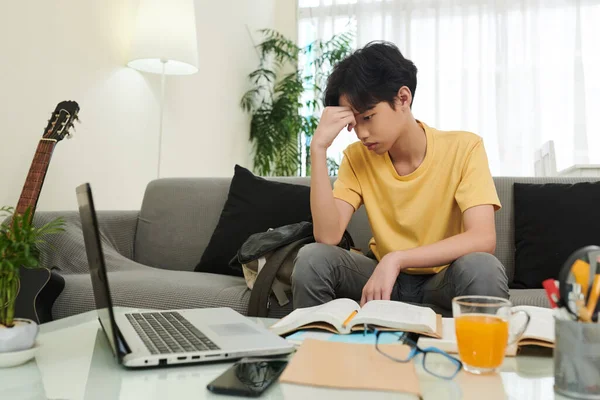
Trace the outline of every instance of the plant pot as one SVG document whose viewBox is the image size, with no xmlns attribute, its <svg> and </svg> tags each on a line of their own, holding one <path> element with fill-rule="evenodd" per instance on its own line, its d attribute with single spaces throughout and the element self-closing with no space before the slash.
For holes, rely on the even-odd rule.
<svg viewBox="0 0 600 400">
<path fill-rule="evenodd" d="M 39 327 L 37 323 L 29 319 L 15 318 L 14 321 L 14 326 L 10 328 L 5 327 L 4 325 L 0 325 L 0 353 L 15 352 L 29 349 L 33 347 L 37 336 Z"/>
</svg>

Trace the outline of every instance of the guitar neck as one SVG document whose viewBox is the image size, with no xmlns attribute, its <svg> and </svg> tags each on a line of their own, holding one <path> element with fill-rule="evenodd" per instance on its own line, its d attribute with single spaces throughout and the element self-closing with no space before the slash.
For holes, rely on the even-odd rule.
<svg viewBox="0 0 600 400">
<path fill-rule="evenodd" d="M 34 214 L 50 161 L 53 152 L 57 141 L 53 139 L 41 139 L 39 143 L 22 191 L 16 209 L 16 213 L 21 215 L 30 207 L 32 211 L 31 216 Z"/>
</svg>

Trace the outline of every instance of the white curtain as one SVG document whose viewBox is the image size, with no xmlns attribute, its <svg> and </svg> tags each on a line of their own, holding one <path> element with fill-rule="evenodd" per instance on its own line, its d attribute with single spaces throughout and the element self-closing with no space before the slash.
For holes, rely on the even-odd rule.
<svg viewBox="0 0 600 400">
<path fill-rule="evenodd" d="M 325 38 L 353 27 L 357 33 L 356 46 L 360 47 L 372 40 L 387 40 L 396 43 L 406 57 L 414 61 L 419 71 L 413 111 L 415 117 L 434 127 L 445 130 L 468 130 L 483 136 L 493 175 L 532 176 L 534 151 L 549 139 L 555 142 L 558 170 L 563 169 L 573 164 L 600 163 L 600 0 L 303 0 L 299 0 L 299 44 L 305 44 L 317 38 Z M 339 158 L 340 151 L 356 138 L 343 133 L 331 150 L 332 156 Z"/>
</svg>

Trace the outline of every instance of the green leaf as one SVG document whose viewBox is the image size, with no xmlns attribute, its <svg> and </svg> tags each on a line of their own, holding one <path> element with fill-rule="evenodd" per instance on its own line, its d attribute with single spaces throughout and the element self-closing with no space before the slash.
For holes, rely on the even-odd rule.
<svg viewBox="0 0 600 400">
<path fill-rule="evenodd" d="M 34 268 L 39 266 L 39 258 L 40 254 L 37 245 L 44 242 L 44 236 L 50 234 L 58 233 L 64 230 L 64 221 L 61 217 L 53 220 L 42 226 L 35 226 L 32 218 L 33 210 L 29 207 L 22 215 L 18 214 L 13 214 L 12 223 L 9 225 L 5 223 L 1 225 L 0 234 L 0 271 L 11 273 L 15 273 L 20 265 L 30 268 Z M 1 210 L 9 213 L 14 211 L 4 206 Z"/>
</svg>

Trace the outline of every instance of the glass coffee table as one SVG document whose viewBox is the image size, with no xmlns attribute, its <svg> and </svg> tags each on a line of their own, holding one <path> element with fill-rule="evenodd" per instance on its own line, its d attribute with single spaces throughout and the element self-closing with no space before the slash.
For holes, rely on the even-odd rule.
<svg viewBox="0 0 600 400">
<path fill-rule="evenodd" d="M 66 399 L 71 400 L 84 399 L 119 400 L 140 399 L 181 399 L 228 398 L 210 392 L 205 388 L 207 384 L 227 369 L 232 363 L 220 363 L 147 370 L 126 370 L 117 364 L 97 320 L 97 312 L 93 311 L 41 325 L 38 340 L 39 347 L 35 359 L 22 366 L 0 369 L 0 389 L 3 399 Z M 553 364 L 551 352 L 541 350 L 537 352 L 505 359 L 500 373 L 486 376 L 475 376 L 461 371 L 453 381 L 445 381 L 431 376 L 421 369 L 420 363 L 415 363 L 424 399 L 482 399 L 486 400 L 505 399 L 563 399 L 553 392 Z M 338 390 L 276 383 L 260 397 L 268 399 L 382 399 L 415 398 L 411 396 L 388 392 Z M 269 327 L 276 320 L 253 318 L 256 323 Z M 137 309 L 119 308 L 120 311 L 136 311 Z"/>
</svg>

